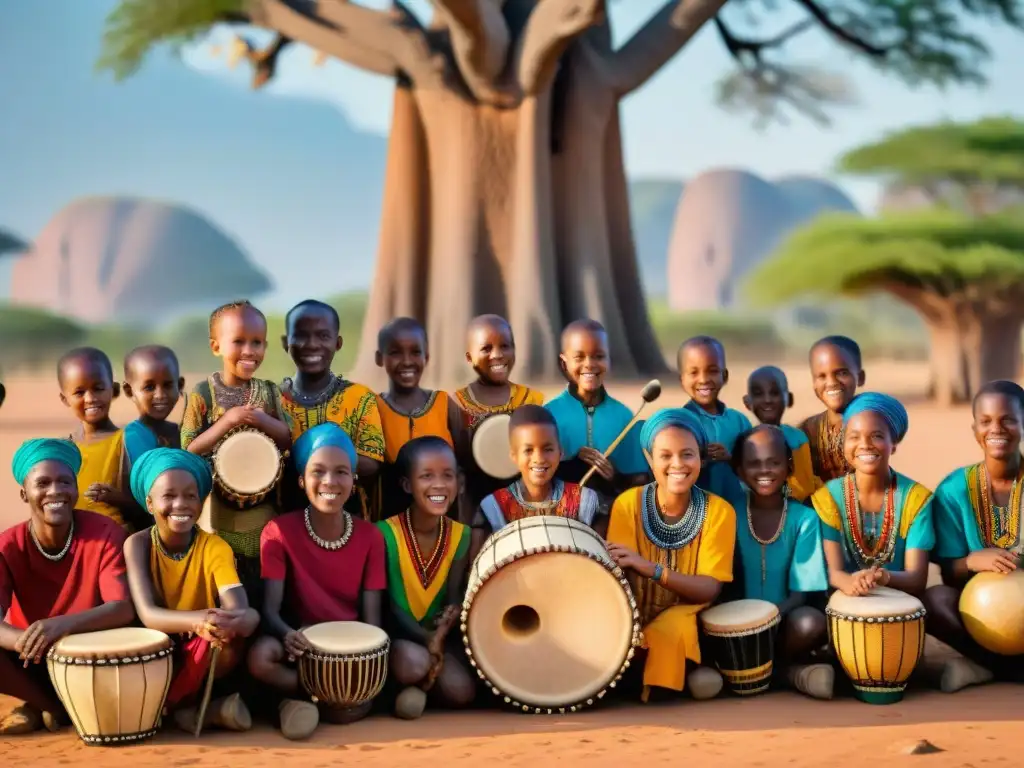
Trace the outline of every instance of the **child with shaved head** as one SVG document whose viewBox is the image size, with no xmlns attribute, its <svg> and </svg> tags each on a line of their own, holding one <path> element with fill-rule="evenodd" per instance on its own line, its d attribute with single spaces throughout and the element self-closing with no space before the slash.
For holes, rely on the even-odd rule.
<svg viewBox="0 0 1024 768">
<path fill-rule="evenodd" d="M 125 356 L 123 368 L 125 379 L 122 386 L 123 393 L 136 405 L 139 418 L 125 426 L 125 442 L 132 461 L 151 447 L 180 447 L 180 430 L 178 424 L 168 419 L 181 397 L 186 380 L 181 376 L 178 359 L 169 347 L 157 345 L 147 345 L 135 348 Z"/>
</svg>

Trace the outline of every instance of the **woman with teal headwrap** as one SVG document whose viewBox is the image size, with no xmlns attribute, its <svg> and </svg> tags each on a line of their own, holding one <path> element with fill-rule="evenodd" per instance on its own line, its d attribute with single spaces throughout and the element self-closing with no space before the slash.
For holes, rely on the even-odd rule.
<svg viewBox="0 0 1024 768">
<path fill-rule="evenodd" d="M 130 589 L 140 619 L 145 626 L 179 637 L 175 669 L 166 703 L 174 709 L 175 722 L 184 730 L 194 730 L 196 714 L 195 701 L 202 690 L 215 646 L 221 648 L 216 675 L 226 675 L 242 657 L 244 638 L 251 636 L 259 624 L 259 614 L 251 608 L 237 572 L 231 548 L 224 540 L 199 528 L 196 524 L 212 486 L 211 470 L 203 459 L 182 449 L 161 447 L 147 451 L 138 458 L 131 470 L 130 487 L 135 500 L 154 517 L 154 525 L 129 537 L 125 549 Z M 249 713 L 237 693 L 215 699 L 211 704 L 212 724 L 232 730 L 246 730 L 252 725 Z"/>
<path fill-rule="evenodd" d="M 655 479 L 651 484 L 624 492 L 613 503 L 608 530 L 608 550 L 618 565 L 626 571 L 640 611 L 647 654 L 643 675 L 645 702 L 653 686 L 681 692 L 686 686 L 695 698 L 712 698 L 722 689 L 721 675 L 708 667 L 699 667 L 688 673 L 686 667 L 700 664 L 697 613 L 718 598 L 723 584 L 731 581 L 736 530 L 736 514 L 728 501 L 695 487 L 707 449 L 707 437 L 699 419 L 685 409 L 662 409 L 646 420 L 639 439 Z"/>
<path fill-rule="evenodd" d="M 845 459 L 854 470 L 847 475 L 832 480 L 812 495 L 811 501 L 823 524 L 824 548 L 831 586 L 850 596 L 864 596 L 875 586 L 887 586 L 919 596 L 923 595 L 927 583 L 929 554 L 935 543 L 932 513 L 932 493 L 923 486 L 891 469 L 890 458 L 910 428 L 907 410 L 897 399 L 881 393 L 865 392 L 855 397 L 843 413 L 843 447 Z"/>
<path fill-rule="evenodd" d="M 381 627 L 382 594 L 386 587 L 384 535 L 371 523 L 354 517 L 343 508 L 353 490 L 357 457 L 352 441 L 342 428 L 330 421 L 307 430 L 295 441 L 292 453 L 308 503 L 305 509 L 286 513 L 268 523 L 261 536 L 261 568 L 266 592 L 262 610 L 265 635 L 256 642 L 249 654 L 249 669 L 252 675 L 284 696 L 279 703 L 280 727 L 285 738 L 298 739 L 310 736 L 320 722 L 317 707 L 303 698 L 295 661 L 309 650 L 301 629 L 316 624 L 339 621 L 359 621 Z M 347 723 L 366 715 L 369 704 L 345 712 Z"/>
<path fill-rule="evenodd" d="M 133 621 L 135 615 L 127 588 L 123 553 L 124 530 L 108 517 L 75 508 L 78 498 L 76 474 L 81 466 L 81 453 L 73 442 L 56 439 L 35 439 L 26 442 L 15 452 L 11 470 L 21 489 L 21 498 L 29 507 L 29 519 L 0 534 L 0 692 L 23 702 L 0 721 L 0 735 L 9 736 L 46 727 L 54 731 L 64 719 L 64 712 L 49 680 L 44 659 L 51 646 L 66 635 L 123 627 Z"/>
<path fill-rule="evenodd" d="M 999 380 L 984 384 L 975 396 L 972 406 L 974 438 L 983 453 L 982 461 L 953 471 L 937 486 L 933 502 L 936 534 L 935 556 L 943 572 L 943 584 L 928 588 L 924 598 L 928 632 L 952 647 L 963 656 L 946 662 L 941 680 L 943 691 L 952 692 L 968 685 L 986 682 L 992 679 L 1019 680 L 1024 676 L 1024 655 L 1008 656 L 991 653 L 977 644 L 965 629 L 959 608 L 962 588 L 978 573 L 1010 574 L 1021 568 L 1024 549 L 1024 463 L 1021 456 L 1021 439 L 1024 428 L 1024 390 L 1016 382 Z"/>
</svg>

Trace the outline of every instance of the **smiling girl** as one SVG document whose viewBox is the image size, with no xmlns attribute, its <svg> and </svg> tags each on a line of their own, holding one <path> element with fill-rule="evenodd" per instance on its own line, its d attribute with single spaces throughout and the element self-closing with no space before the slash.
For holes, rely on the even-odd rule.
<svg viewBox="0 0 1024 768">
<path fill-rule="evenodd" d="M 707 449 L 707 437 L 698 418 L 685 409 L 662 409 L 645 421 L 640 441 L 655 478 L 651 484 L 625 491 L 613 504 L 607 537 L 609 554 L 627 574 L 640 610 L 646 654 L 643 675 L 643 701 L 648 699 L 652 686 L 679 692 L 686 687 L 695 699 L 713 698 L 720 692 L 724 681 L 717 671 L 700 665 L 697 614 L 719 597 L 723 584 L 733 580 L 733 557 L 736 535 L 736 513 L 726 500 L 695 487 Z"/>
<path fill-rule="evenodd" d="M 386 543 L 390 605 L 388 630 L 393 642 L 390 658 L 391 670 L 400 685 L 404 686 L 396 704 L 396 715 L 410 720 L 422 713 L 430 690 L 442 706 L 462 707 L 472 703 L 476 685 L 466 666 L 459 634 L 449 635 L 458 618 L 463 595 L 470 538 L 469 527 L 446 517 L 449 509 L 458 497 L 458 471 L 455 454 L 442 438 L 427 436 L 414 439 L 404 444 L 397 459 L 403 489 L 412 499 L 406 511 L 378 524 Z"/>
<path fill-rule="evenodd" d="M 993 654 L 982 649 L 966 632 L 958 608 L 961 590 L 975 574 L 987 572 L 1007 574 L 1020 568 L 1024 541 L 1022 506 L 1024 471 L 1020 448 L 1024 415 L 1024 389 L 1012 381 L 993 381 L 981 387 L 973 402 L 973 436 L 984 454 L 981 462 L 954 471 L 938 485 L 934 499 L 936 538 L 935 555 L 943 571 L 944 584 L 929 588 L 925 594 L 929 632 L 955 649 L 966 658 L 947 661 L 941 681 L 942 690 L 950 692 L 997 677 L 1003 679 L 1019 679 L 1024 673 L 1024 656 L 1010 657 Z"/>
<path fill-rule="evenodd" d="M 270 522 L 263 531 L 261 545 L 262 574 L 265 586 L 263 617 L 265 635 L 253 645 L 248 658 L 249 669 L 254 678 L 272 687 L 285 698 L 278 704 L 281 732 L 288 739 L 303 739 L 312 734 L 321 720 L 317 705 L 302 699 L 296 662 L 309 648 L 301 630 L 315 624 L 338 621 L 357 621 L 381 627 L 381 603 L 386 584 L 383 534 L 373 525 L 348 513 L 344 507 L 353 490 L 357 454 L 351 440 L 341 427 L 327 422 L 302 433 L 294 445 L 293 456 L 307 500 L 305 509 L 287 513 Z M 348 723 L 366 715 L 371 705 L 333 713 Z"/>
<path fill-rule="evenodd" d="M 932 513 L 932 493 L 923 486 L 893 470 L 889 462 L 909 428 L 908 412 L 899 401 L 885 394 L 870 392 L 856 396 L 843 411 L 843 454 L 853 471 L 828 483 L 812 495 L 811 500 L 823 524 L 824 548 L 831 586 L 850 596 L 865 596 L 876 586 L 887 586 L 918 596 L 922 596 L 927 585 L 929 554 L 935 543 Z"/>
<path fill-rule="evenodd" d="M 177 637 L 175 671 L 166 700 L 180 729 L 193 731 L 198 712 L 194 706 L 207 676 L 214 648 L 221 648 L 214 675 L 220 679 L 232 671 L 242 657 L 244 640 L 256 631 L 260 615 L 250 606 L 234 565 L 232 550 L 221 538 L 203 531 L 196 525 L 204 500 L 211 491 L 212 479 L 206 462 L 198 456 L 176 448 L 156 448 L 143 454 L 132 469 L 131 486 L 135 498 L 153 517 L 153 526 L 130 537 L 124 547 L 132 598 L 142 625 Z M 252 726 L 249 710 L 236 692 L 212 700 L 204 723 L 243 732 Z"/>
</svg>

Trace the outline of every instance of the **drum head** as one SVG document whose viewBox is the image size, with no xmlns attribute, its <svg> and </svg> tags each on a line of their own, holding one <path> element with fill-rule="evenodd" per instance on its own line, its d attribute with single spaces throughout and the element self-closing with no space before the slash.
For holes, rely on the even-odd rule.
<svg viewBox="0 0 1024 768">
<path fill-rule="evenodd" d="M 478 467 L 490 477 L 502 480 L 514 478 L 520 472 L 512 459 L 509 435 L 510 414 L 497 414 L 487 418 L 476 427 L 472 442 L 472 453 Z"/>
<path fill-rule="evenodd" d="M 602 564 L 584 554 L 568 552 L 545 552 L 529 555 L 504 566 L 487 578 L 473 597 L 465 627 L 475 662 L 490 684 L 515 701 L 537 707 L 565 707 L 588 700 L 606 689 L 619 673 L 632 645 L 634 622 L 630 601 L 623 586 Z"/>
<path fill-rule="evenodd" d="M 122 659 L 128 656 L 150 653 L 166 649 L 172 644 L 168 635 L 153 629 L 128 627 L 80 634 L 70 635 L 60 640 L 54 647 L 55 654 L 72 658 L 91 659 Z"/>
<path fill-rule="evenodd" d="M 925 608 L 916 597 L 901 591 L 885 587 L 876 587 L 866 596 L 860 597 L 848 596 L 836 590 L 827 603 L 829 608 L 840 614 L 858 618 L 883 618 L 910 615 Z"/>
<path fill-rule="evenodd" d="M 268 489 L 273 483 L 279 471 L 281 455 L 272 439 L 261 432 L 253 430 L 244 430 L 228 436 L 218 447 L 214 457 L 214 468 L 220 481 L 239 494 L 254 494 Z"/>
<path fill-rule="evenodd" d="M 343 655 L 376 650 L 388 643 L 389 637 L 382 629 L 368 624 L 353 621 L 351 622 L 330 622 L 313 625 L 302 630 L 303 635 L 311 646 L 324 653 Z"/>
<path fill-rule="evenodd" d="M 779 614 L 778 608 L 771 602 L 755 599 L 744 599 L 717 605 L 700 613 L 701 623 L 708 632 L 725 634 L 757 629 L 771 623 Z"/>
</svg>

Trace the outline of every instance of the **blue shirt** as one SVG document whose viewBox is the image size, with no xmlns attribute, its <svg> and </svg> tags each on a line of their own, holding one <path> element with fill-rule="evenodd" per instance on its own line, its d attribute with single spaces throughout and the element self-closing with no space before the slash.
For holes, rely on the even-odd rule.
<svg viewBox="0 0 1024 768">
<path fill-rule="evenodd" d="M 581 448 L 588 447 L 604 452 L 631 420 L 633 415 L 627 406 L 605 393 L 603 400 L 595 406 L 586 406 L 567 389 L 547 402 L 544 407 L 553 415 L 557 425 L 564 461 L 577 457 Z M 648 472 L 648 464 L 643 454 L 639 438 L 641 425 L 637 422 L 608 458 L 617 472 L 624 475 L 641 474 Z"/>
<path fill-rule="evenodd" d="M 708 442 L 722 444 L 732 455 L 736 440 L 740 434 L 752 428 L 751 423 L 745 415 L 722 404 L 722 412 L 718 414 L 710 414 L 691 399 L 684 407 L 699 418 L 707 436 Z M 736 498 L 742 494 L 742 487 L 729 462 L 716 461 L 706 463 L 698 480 L 698 486 L 705 490 L 728 499 Z"/>
</svg>

